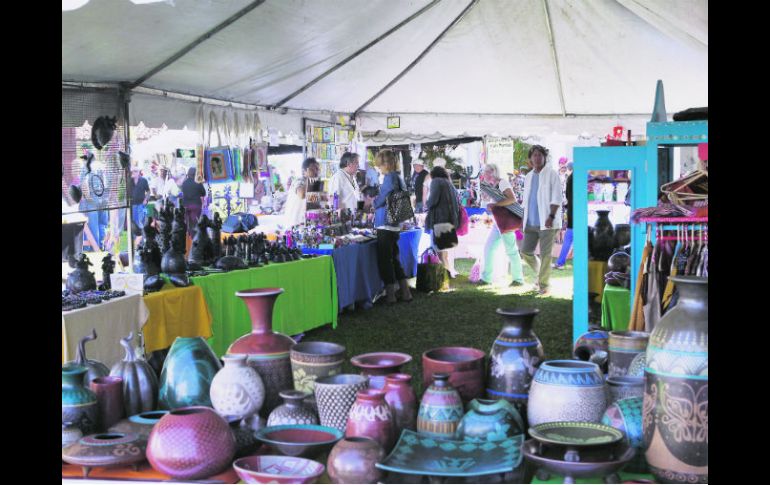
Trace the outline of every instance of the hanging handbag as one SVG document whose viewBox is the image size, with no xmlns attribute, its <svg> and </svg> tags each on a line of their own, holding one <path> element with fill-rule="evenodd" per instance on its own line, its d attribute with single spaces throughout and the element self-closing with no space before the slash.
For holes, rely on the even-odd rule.
<svg viewBox="0 0 770 485">
<path fill-rule="evenodd" d="M 417 275 L 416 290 L 424 292 L 429 292 L 445 290 L 449 289 L 449 276 L 444 266 L 438 262 L 438 256 L 432 248 L 428 248 L 422 255 L 420 260 L 425 261 L 427 253 L 427 258 L 430 262 L 422 262 L 418 264 L 417 271 Z"/>
<path fill-rule="evenodd" d="M 493 206 L 492 211 L 492 215 L 501 234 L 503 234 L 514 231 L 522 227 L 522 219 L 505 207 L 497 206 Z"/>
<path fill-rule="evenodd" d="M 440 250 L 445 250 L 457 246 L 458 240 L 456 229 L 449 223 L 440 223 L 433 226 L 433 241 L 436 247 Z"/>
<path fill-rule="evenodd" d="M 409 192 L 401 185 L 402 182 L 399 176 L 398 181 L 398 187 L 393 190 L 387 195 L 386 202 L 386 206 L 387 224 L 391 226 L 397 226 L 406 221 L 415 217 L 413 211 Z"/>
<path fill-rule="evenodd" d="M 210 118 L 208 138 L 208 145 L 210 146 L 212 126 L 216 125 L 216 129 L 218 140 L 220 146 L 213 147 L 206 150 L 204 162 L 206 178 L 206 181 L 210 183 L 217 183 L 232 182 L 234 178 L 232 163 L 232 154 L 229 146 L 225 145 L 223 147 L 218 123 L 213 110 L 210 114 Z"/>
</svg>

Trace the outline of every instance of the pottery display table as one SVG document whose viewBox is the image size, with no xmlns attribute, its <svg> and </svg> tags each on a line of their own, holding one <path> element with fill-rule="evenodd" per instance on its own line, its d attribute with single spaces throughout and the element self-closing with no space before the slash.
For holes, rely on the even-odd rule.
<svg viewBox="0 0 770 485">
<path fill-rule="evenodd" d="M 173 481 L 171 477 L 155 470 L 146 461 L 138 465 L 136 471 L 132 466 L 128 466 L 111 468 L 95 467 L 89 472 L 88 479 L 92 481 L 95 480 L 136 482 L 134 481 L 151 482 L 164 482 Z M 62 484 L 83 484 L 83 474 L 82 467 L 68 464 L 62 464 Z M 236 484 L 241 482 L 234 469 L 231 467 L 225 471 L 217 475 L 207 478 L 207 483 L 213 483 Z"/>
<path fill-rule="evenodd" d="M 192 285 L 188 287 L 179 288 L 167 283 L 161 291 L 144 296 L 144 302 L 149 310 L 149 317 L 143 327 L 145 350 L 146 355 L 158 350 L 169 348 L 177 337 L 202 337 L 207 339 L 212 336 L 212 316 L 210 312 L 201 287 Z"/>
<path fill-rule="evenodd" d="M 133 331 L 136 336 L 142 329 L 148 319 L 149 311 L 141 295 L 128 295 L 84 308 L 66 312 L 62 312 L 62 363 L 75 359 L 79 340 L 85 335 L 89 334 L 92 329 L 96 329 L 98 339 L 88 347 L 87 358 L 104 363 L 108 368 L 125 357 L 123 348 L 118 340 Z"/>
<path fill-rule="evenodd" d="M 256 288 L 282 288 L 286 291 L 278 298 L 274 309 L 272 326 L 275 331 L 288 335 L 295 335 L 329 323 L 336 327 L 338 315 L 336 274 L 331 256 L 315 258 L 283 263 L 273 263 L 260 267 L 190 278 L 193 284 L 201 288 L 211 316 L 211 337 L 207 340 L 218 357 L 224 355 L 232 342 L 251 331 L 251 322 L 245 303 L 234 294 L 238 291 Z"/>
<path fill-rule="evenodd" d="M 602 295 L 602 318 L 601 316 L 602 327 L 608 330 L 620 331 L 627 330 L 630 318 L 631 308 L 631 294 L 629 289 L 622 287 L 609 285 L 605 285 Z"/>
</svg>

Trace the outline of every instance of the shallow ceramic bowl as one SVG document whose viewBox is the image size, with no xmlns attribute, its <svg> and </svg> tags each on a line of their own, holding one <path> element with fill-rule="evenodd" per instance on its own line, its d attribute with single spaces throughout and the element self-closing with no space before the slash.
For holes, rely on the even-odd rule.
<svg viewBox="0 0 770 485">
<path fill-rule="evenodd" d="M 578 447 L 609 445 L 618 442 L 624 438 L 623 432 L 607 425 L 587 422 L 562 421 L 564 422 L 553 422 L 541 423 L 530 428 L 529 432 L 531 437 L 542 443 Z"/>
<path fill-rule="evenodd" d="M 288 456 L 309 458 L 317 456 L 331 449 L 343 436 L 343 432 L 336 428 L 319 425 L 282 425 L 263 428 L 257 431 L 256 436 L 259 441 L 269 445 L 281 453 Z"/>
<path fill-rule="evenodd" d="M 271 455 L 262 455 L 245 457 L 237 460 L 233 463 L 233 467 L 240 478 L 247 483 L 297 483 L 302 484 L 315 483 L 325 470 L 325 466 L 321 463 L 303 458 Z"/>
<path fill-rule="evenodd" d="M 564 452 L 563 447 L 545 447 L 532 438 L 524 443 L 522 450 L 525 459 L 534 466 L 551 473 L 574 479 L 581 478 L 603 478 L 608 479 L 607 483 L 619 483 L 619 479 L 616 474 L 635 456 L 635 450 L 622 440 L 613 449 L 613 455 L 618 458 L 608 459 L 608 452 L 606 448 L 589 449 L 581 453 L 581 462 L 570 462 L 563 459 Z M 566 480 L 563 483 L 575 483 Z"/>
<path fill-rule="evenodd" d="M 374 372 L 381 371 L 384 375 L 392 372 L 384 372 L 388 369 L 391 369 L 402 366 L 412 360 L 411 356 L 407 354 L 395 352 L 373 352 L 375 353 L 362 354 L 351 358 L 351 364 L 368 372 Z"/>
</svg>

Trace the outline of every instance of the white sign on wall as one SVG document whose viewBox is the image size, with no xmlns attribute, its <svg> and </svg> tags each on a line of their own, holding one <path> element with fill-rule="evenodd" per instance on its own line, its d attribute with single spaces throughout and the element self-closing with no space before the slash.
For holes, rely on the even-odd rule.
<svg viewBox="0 0 770 485">
<path fill-rule="evenodd" d="M 502 174 L 509 173 L 513 173 L 514 169 L 514 141 L 512 138 L 492 137 L 485 137 L 486 163 L 493 163 L 497 165 Z"/>
</svg>

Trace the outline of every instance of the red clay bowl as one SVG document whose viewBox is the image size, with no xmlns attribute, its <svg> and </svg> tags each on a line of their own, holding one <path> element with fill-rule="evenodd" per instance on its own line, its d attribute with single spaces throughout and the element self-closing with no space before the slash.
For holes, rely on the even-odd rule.
<svg viewBox="0 0 770 485">
<path fill-rule="evenodd" d="M 449 381 L 451 386 L 458 390 L 464 403 L 484 395 L 485 363 L 486 353 L 478 349 L 465 347 L 441 347 L 426 351 L 422 356 L 423 376 L 423 388 L 427 389 L 433 381 L 433 374 L 441 372 L 450 374 Z"/>
<path fill-rule="evenodd" d="M 325 470 L 325 466 L 321 463 L 303 458 L 272 455 L 260 455 L 241 458 L 233 462 L 233 467 L 240 478 L 247 483 L 257 483 L 262 484 L 273 483 L 286 484 L 295 483 L 304 484 L 315 483 Z"/>
<path fill-rule="evenodd" d="M 395 352 L 373 352 L 375 353 L 362 354 L 351 358 L 351 364 L 365 370 L 365 372 L 374 375 L 384 375 L 395 372 L 399 368 L 412 360 L 411 356 L 407 354 Z"/>
<path fill-rule="evenodd" d="M 311 458 L 331 449 L 343 436 L 343 432 L 335 428 L 321 425 L 281 425 L 277 426 L 265 427 L 258 430 L 256 436 L 258 440 L 270 446 L 279 452 L 287 456 Z"/>
</svg>

